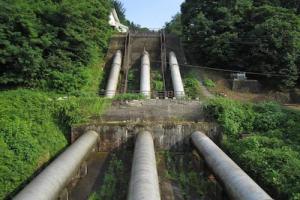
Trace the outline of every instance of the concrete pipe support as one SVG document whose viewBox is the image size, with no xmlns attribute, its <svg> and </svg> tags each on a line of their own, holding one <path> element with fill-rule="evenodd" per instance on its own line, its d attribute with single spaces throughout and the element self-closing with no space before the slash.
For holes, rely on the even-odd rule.
<svg viewBox="0 0 300 200">
<path fill-rule="evenodd" d="M 141 65 L 141 74 L 140 89 L 140 93 L 144 95 L 145 97 L 149 99 L 151 97 L 151 93 L 150 76 L 150 61 L 148 52 L 144 51 L 142 58 Z"/>
<path fill-rule="evenodd" d="M 135 145 L 134 155 L 132 167 L 131 176 L 128 195 L 128 200 L 160 200 L 160 196 L 158 176 L 157 171 L 156 164 L 154 147 L 153 140 L 151 133 L 147 132 L 141 132 L 137 137 Z"/>
<path fill-rule="evenodd" d="M 18 194 L 12 199 L 17 200 L 52 200 L 57 199 L 60 193 L 66 186 L 73 176 L 77 171 L 87 155 L 91 152 L 92 148 L 96 145 L 99 135 L 93 131 L 89 131 L 82 136 L 66 150 L 47 167 L 35 178 Z"/>
<path fill-rule="evenodd" d="M 235 163 L 209 138 L 204 134 L 200 132 L 196 132 L 192 134 L 192 141 L 195 146 L 199 152 L 204 158 L 209 167 L 212 169 L 215 174 L 221 181 L 223 183 L 228 194 L 232 199 L 239 200 L 271 200 L 272 198 L 258 185 Z"/>
<path fill-rule="evenodd" d="M 119 49 L 115 55 L 112 65 L 110 75 L 108 81 L 108 83 L 106 89 L 106 94 L 105 96 L 109 98 L 113 98 L 115 96 L 117 88 L 119 76 L 121 68 L 122 60 L 122 54 L 120 50 Z"/>
<path fill-rule="evenodd" d="M 171 73 L 172 81 L 174 92 L 175 97 L 178 98 L 184 98 L 185 96 L 184 88 L 182 80 L 178 63 L 176 56 L 174 52 L 170 52 L 169 55 L 169 62 Z"/>
</svg>

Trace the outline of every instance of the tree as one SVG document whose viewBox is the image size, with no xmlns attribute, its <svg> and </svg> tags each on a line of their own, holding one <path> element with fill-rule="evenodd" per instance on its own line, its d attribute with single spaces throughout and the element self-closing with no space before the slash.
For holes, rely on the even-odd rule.
<svg viewBox="0 0 300 200">
<path fill-rule="evenodd" d="M 291 1 L 283 6 L 281 1 L 232 0 L 214 1 L 205 0 L 201 1 L 193 0 L 186 0 L 181 9 L 182 29 L 184 42 L 189 52 L 197 58 L 199 63 L 210 66 L 223 66 L 231 69 L 267 73 L 267 74 L 274 73 L 282 76 L 271 80 L 273 80 L 275 85 L 281 88 L 293 88 L 299 78 L 300 65 L 299 67 L 300 53 L 300 18 L 296 10 L 289 8 L 296 2 Z"/>
<path fill-rule="evenodd" d="M 178 13 L 174 16 L 173 16 L 171 21 L 165 24 L 165 29 L 167 33 L 172 33 L 178 35 L 176 36 L 181 36 L 182 34 L 182 28 L 181 19 L 181 15 L 182 14 Z"/>
<path fill-rule="evenodd" d="M 106 49 L 108 40 L 110 36 L 111 29 L 108 23 L 108 17 L 112 6 L 111 1 L 103 0 L 88 0 L 79 2 L 75 0 L 54 1 L 50 0 L 30 0 L 26 1 L 18 0 L 13 0 L 9 1 L 0 1 L 0 80 L 0 84 L 5 85 L 20 85 L 32 87 L 36 87 L 64 92 L 68 92 L 80 89 L 86 82 L 86 69 L 93 55 L 102 53 Z"/>
</svg>

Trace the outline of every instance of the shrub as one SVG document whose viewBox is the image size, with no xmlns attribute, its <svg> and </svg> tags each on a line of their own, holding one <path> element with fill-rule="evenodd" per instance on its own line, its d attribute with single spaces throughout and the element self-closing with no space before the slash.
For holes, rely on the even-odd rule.
<svg viewBox="0 0 300 200">
<path fill-rule="evenodd" d="M 70 97 L 62 98 L 55 94 L 51 94 L 43 92 L 24 90 L 20 89 L 11 91 L 2 91 L 0 94 L 0 183 L 0 199 L 9 198 L 13 196 L 18 191 L 19 187 L 29 181 L 33 174 L 51 159 L 64 149 L 68 142 L 70 127 L 76 124 L 85 122 L 92 117 L 101 115 L 109 105 L 111 101 L 97 97 L 78 97 L 80 98 Z"/>
<path fill-rule="evenodd" d="M 145 99 L 145 96 L 142 94 L 128 93 L 124 93 L 126 94 L 119 94 L 114 97 L 114 100 L 124 101 L 125 100 L 140 100 Z"/>
<path fill-rule="evenodd" d="M 216 84 L 214 83 L 215 82 L 210 79 L 206 79 L 204 80 L 204 84 L 206 87 L 210 87 L 211 88 L 216 86 Z"/>
<path fill-rule="evenodd" d="M 232 136 L 237 137 L 239 136 L 239 134 L 252 132 L 254 128 L 253 125 L 255 118 L 255 114 L 252 108 L 252 104 L 243 104 L 239 102 L 226 99 L 222 98 L 218 98 L 210 101 L 211 102 L 207 105 L 206 106 L 206 110 L 208 114 L 209 112 L 210 117 L 217 119 L 220 123 L 223 128 L 225 133 Z"/>
<path fill-rule="evenodd" d="M 207 111 L 211 113 L 210 116 L 217 120 L 224 129 L 225 136 L 222 144 L 224 148 L 237 163 L 266 190 L 276 199 L 299 199 L 300 193 L 300 186 L 299 182 L 300 178 L 300 138 L 299 134 L 300 126 L 300 112 L 285 109 L 274 103 L 246 104 L 231 100 L 221 98 L 212 100 L 206 107 Z M 239 134 L 246 132 L 250 135 L 246 137 L 238 137 Z"/>
<path fill-rule="evenodd" d="M 190 72 L 185 76 L 183 82 L 184 80 L 184 88 L 187 96 L 191 97 L 192 98 L 196 98 L 202 96 L 201 88 L 200 87 L 199 82 L 196 75 L 192 72 Z"/>
<path fill-rule="evenodd" d="M 44 164 L 51 158 L 61 151 L 67 144 L 65 127 L 60 127 L 59 122 L 55 117 L 56 107 L 53 100 L 44 93 L 35 92 L 26 90 L 15 90 L 17 91 L 3 92 L 0 93 L 0 150 L 0 199 L 4 199 L 8 195 L 13 195 L 17 188 L 32 176 L 36 170 Z"/>
</svg>

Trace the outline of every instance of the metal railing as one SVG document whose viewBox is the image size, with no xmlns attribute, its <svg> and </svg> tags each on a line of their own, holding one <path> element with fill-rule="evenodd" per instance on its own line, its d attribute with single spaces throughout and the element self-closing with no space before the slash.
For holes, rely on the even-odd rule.
<svg viewBox="0 0 300 200">
<path fill-rule="evenodd" d="M 152 91 L 148 93 L 151 95 L 151 99 L 176 99 L 174 91 Z M 127 90 L 126 94 L 131 94 L 142 95 L 142 91 L 138 90 Z M 108 93 L 117 92 L 115 91 L 107 91 L 103 89 L 99 91 L 99 96 L 104 97 Z M 194 98 L 186 97 L 186 96 L 179 99 L 192 100 L 199 100 L 199 98 Z M 183 91 L 181 95 L 180 92 L 177 92 L 178 97 L 179 96 L 183 96 L 185 94 Z M 116 96 L 124 94 L 125 93 L 116 93 Z"/>
</svg>

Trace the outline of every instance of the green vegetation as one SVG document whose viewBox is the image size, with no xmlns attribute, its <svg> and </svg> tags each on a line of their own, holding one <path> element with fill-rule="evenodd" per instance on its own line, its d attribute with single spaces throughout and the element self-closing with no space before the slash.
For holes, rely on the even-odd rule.
<svg viewBox="0 0 300 200">
<path fill-rule="evenodd" d="M 0 164 L 0 199 L 4 199 L 7 195 L 12 194 L 22 184 L 32 176 L 36 170 L 45 164 L 51 158 L 61 151 L 67 144 L 67 127 L 61 125 L 61 123 L 56 116 L 59 111 L 57 106 L 58 102 L 56 102 L 44 93 L 40 93 L 26 90 L 17 90 L 13 91 L 0 93 Z"/>
<path fill-rule="evenodd" d="M 4 91 L 0 93 L 0 187 L 0 199 L 8 198 L 15 194 L 19 187 L 26 183 L 37 170 L 64 149 L 68 143 L 70 127 L 75 124 L 87 122 L 89 118 L 100 115 L 110 102 L 106 100 L 96 97 L 82 98 L 70 97 L 66 98 L 60 97 L 56 94 L 51 94 L 42 92 L 18 89 L 20 90 Z"/>
<path fill-rule="evenodd" d="M 277 74 L 281 77 L 256 77 L 263 81 L 281 89 L 292 88 L 299 83 L 300 59 L 300 5 L 298 0 L 291 0 L 287 1 L 279 0 L 278 1 L 268 0 L 261 1 L 257 0 L 217 1 L 204 0 L 200 1 L 190 0 L 186 0 L 181 7 L 181 13 L 175 16 L 171 22 L 167 23 L 166 30 L 175 34 L 182 35 L 182 39 L 187 50 L 194 60 L 200 64 L 207 66 L 247 71 L 259 72 L 267 74 Z"/>
<path fill-rule="evenodd" d="M 205 79 L 204 82 L 204 86 L 212 88 L 216 86 L 215 82 L 213 80 L 209 79 Z"/>
<path fill-rule="evenodd" d="M 174 16 L 173 16 L 171 21 L 165 24 L 165 30 L 167 33 L 171 33 L 176 35 L 178 36 L 182 36 L 182 31 L 181 18 L 181 14 L 179 13 Z"/>
<path fill-rule="evenodd" d="M 164 84 L 162 78 L 161 72 L 157 70 L 151 70 L 151 76 L 152 90 L 159 91 L 163 91 L 164 89 Z"/>
<path fill-rule="evenodd" d="M 199 84 L 199 80 L 197 79 L 197 75 L 193 72 L 191 72 L 186 75 L 185 75 L 183 80 L 184 84 L 184 88 L 187 96 L 192 98 L 203 97 L 201 89 Z"/>
<path fill-rule="evenodd" d="M 128 79 L 127 85 L 128 87 L 128 91 L 131 92 L 135 93 L 135 92 L 139 91 L 139 87 L 140 81 L 139 76 L 140 78 L 140 72 L 138 67 L 134 67 L 128 70 L 128 75 L 127 79 Z"/>
<path fill-rule="evenodd" d="M 19 89 L 0 92 L 0 199 L 10 198 L 32 178 L 36 172 L 62 151 L 68 145 L 70 126 L 88 122 L 91 118 L 100 116 L 109 105 L 111 101 L 97 97 L 99 86 L 103 76 L 102 68 L 104 51 L 106 50 L 108 40 L 113 32 L 108 23 L 108 17 L 112 7 L 112 0 L 89 0 L 80 2 L 73 0 L 56 1 L 48 0 L 23 1 L 19 0 L 0 1 L 0 87 L 20 86 L 44 90 L 43 92 L 37 90 Z"/>
<path fill-rule="evenodd" d="M 167 151 L 161 153 L 157 157 L 160 159 L 164 159 L 166 163 L 166 169 L 164 177 L 170 180 L 175 184 L 179 186 L 183 199 L 189 200 L 190 199 L 202 199 L 199 197 L 203 197 L 207 194 L 210 184 L 205 174 L 199 173 L 200 169 L 197 168 L 193 162 L 193 157 L 192 153 L 188 153 L 180 155 L 178 154 Z"/>
<path fill-rule="evenodd" d="M 8 1 L 0 1 L 0 45 L 2 50 L 0 53 L 0 85 L 18 85 L 58 91 L 64 93 L 78 91 L 92 80 L 90 65 L 92 65 L 95 57 L 102 57 L 103 51 L 105 50 L 112 31 L 108 23 L 108 17 L 113 2 L 105 0 L 89 0 L 80 2 L 73 0 L 56 1 L 46 0 L 28 1 L 16 0 Z"/>
<path fill-rule="evenodd" d="M 114 100 L 124 101 L 125 100 L 140 100 L 145 99 L 145 96 L 143 94 L 135 93 L 126 93 L 124 94 L 119 94 L 114 97 Z"/>
<path fill-rule="evenodd" d="M 247 104 L 220 98 L 211 101 L 206 108 L 207 113 L 211 114 L 213 118 L 217 120 L 223 128 L 225 136 L 223 143 L 224 148 L 229 154 L 241 167 L 276 199 L 300 199 L 300 134 L 300 112 L 284 109 L 280 105 L 273 103 Z"/>
<path fill-rule="evenodd" d="M 112 154 L 112 156 L 108 166 L 108 168 L 105 174 L 103 182 L 99 191 L 94 193 L 90 195 L 89 200 L 97 200 L 112 199 L 116 200 L 120 199 L 126 199 L 127 189 L 127 185 L 128 187 L 130 173 L 128 172 L 123 160 L 118 158 L 116 154 Z"/>
</svg>

